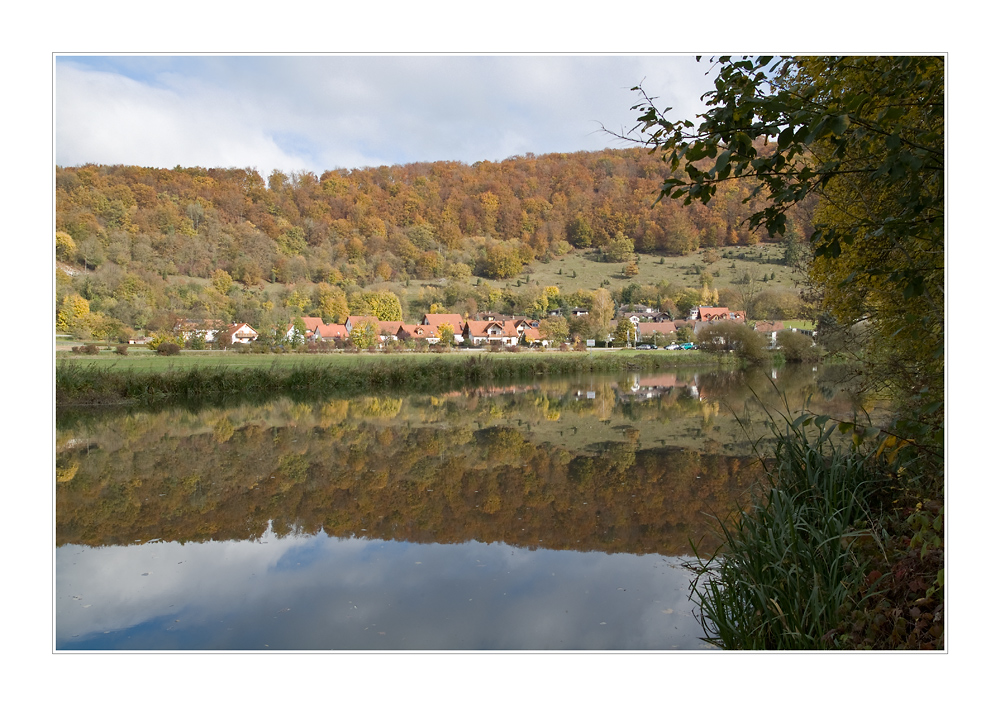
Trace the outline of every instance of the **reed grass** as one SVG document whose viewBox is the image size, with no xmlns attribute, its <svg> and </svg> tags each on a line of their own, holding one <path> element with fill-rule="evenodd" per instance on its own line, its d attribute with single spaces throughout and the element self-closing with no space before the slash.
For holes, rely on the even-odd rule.
<svg viewBox="0 0 1000 706">
<path fill-rule="evenodd" d="M 708 643 L 726 649 L 757 650 L 806 650 L 829 649 L 832 645 L 824 639 L 853 609 L 876 593 L 878 585 L 866 586 L 866 563 L 871 551 L 857 552 L 862 543 L 883 543 L 887 539 L 879 521 L 881 496 L 888 478 L 874 452 L 835 442 L 830 438 L 837 426 L 832 422 L 809 433 L 806 426 L 787 421 L 785 431 L 775 434 L 774 456 L 766 465 L 766 484 L 750 508 L 739 512 L 732 521 L 719 523 L 724 543 L 719 553 L 695 560 L 693 592 L 701 609 L 701 619 Z"/>
<path fill-rule="evenodd" d="M 134 402 L 153 402 L 170 398 L 187 400 L 210 396 L 281 394 L 305 391 L 319 394 L 392 390 L 424 392 L 465 385 L 484 384 L 533 378 L 537 375 L 557 375 L 588 372 L 610 372 L 672 368 L 705 361 L 699 357 L 680 358 L 655 354 L 607 353 L 595 355 L 584 353 L 556 353 L 547 355 L 505 355 L 433 356 L 424 358 L 360 356 L 350 366 L 339 360 L 326 365 L 312 361 L 298 365 L 267 363 L 251 367 L 214 366 L 206 365 L 156 371 L 64 361 L 56 369 L 56 402 L 58 406 L 85 404 L 112 404 Z"/>
</svg>

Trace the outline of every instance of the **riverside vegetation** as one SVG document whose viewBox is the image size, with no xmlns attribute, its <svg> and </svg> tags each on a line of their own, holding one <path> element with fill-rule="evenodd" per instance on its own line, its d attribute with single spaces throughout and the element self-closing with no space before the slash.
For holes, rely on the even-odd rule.
<svg viewBox="0 0 1000 706">
<path fill-rule="evenodd" d="M 850 353 L 861 388 L 894 401 L 894 421 L 881 429 L 862 420 L 809 415 L 778 417 L 771 432 L 772 446 L 760 452 L 769 473 L 755 506 L 721 522 L 727 547 L 717 557 L 702 558 L 696 567 L 702 581 L 697 588 L 708 638 L 720 646 L 739 649 L 944 648 L 944 58 L 936 57 L 720 57 L 712 63 L 717 76 L 701 125 L 671 121 L 643 94 L 638 106 L 644 139 L 676 171 L 664 182 L 660 198 L 707 203 L 732 179 L 750 178 L 769 203 L 749 219 L 775 235 L 787 231 L 789 208 L 808 198 L 820 198 L 813 222 L 811 275 L 820 295 L 820 316 L 841 329 L 834 347 Z M 762 142 L 777 146 L 773 151 L 760 150 Z"/>
</svg>

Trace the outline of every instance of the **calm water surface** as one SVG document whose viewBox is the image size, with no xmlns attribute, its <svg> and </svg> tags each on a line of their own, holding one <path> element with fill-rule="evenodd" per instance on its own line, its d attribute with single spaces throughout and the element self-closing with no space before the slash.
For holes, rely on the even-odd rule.
<svg viewBox="0 0 1000 706">
<path fill-rule="evenodd" d="M 384 396 L 302 402 L 287 399 L 196 409 L 60 415 L 57 422 L 56 493 L 56 648 L 60 650 L 697 650 L 706 647 L 689 597 L 691 574 L 684 568 L 692 542 L 704 553 L 717 548 L 710 515 L 724 515 L 745 503 L 758 473 L 750 438 L 763 432 L 763 405 L 778 404 L 783 393 L 792 405 L 849 418 L 858 401 L 839 391 L 831 372 L 789 368 L 765 374 L 683 372 L 563 379 L 429 396 Z"/>
</svg>

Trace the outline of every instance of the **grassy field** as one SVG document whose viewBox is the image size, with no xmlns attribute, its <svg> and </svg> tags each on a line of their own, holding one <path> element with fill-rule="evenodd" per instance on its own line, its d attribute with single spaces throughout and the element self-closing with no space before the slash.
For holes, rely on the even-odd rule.
<svg viewBox="0 0 1000 706">
<path fill-rule="evenodd" d="M 102 353 L 95 356 L 56 356 L 56 404 L 60 405 L 153 402 L 168 399 L 200 400 L 220 395 L 265 395 L 291 393 L 326 394 L 336 392 L 354 393 L 387 390 L 423 392 L 450 389 L 464 385 L 503 383 L 546 375 L 664 369 L 718 362 L 712 356 L 698 352 L 643 352 L 611 350 L 599 353 L 567 352 L 404 354 L 253 355 L 240 354 L 120 357 Z"/>
<path fill-rule="evenodd" d="M 431 362 L 436 360 L 485 355 L 499 359 L 559 359 L 566 357 L 611 355 L 628 359 L 653 355 L 668 365 L 687 365 L 695 362 L 712 363 L 711 355 L 695 351 L 669 351 L 663 350 L 638 352 L 629 350 L 595 349 L 586 353 L 570 353 L 535 351 L 492 353 L 458 348 L 446 353 L 349 353 L 345 352 L 314 354 L 246 354 L 227 351 L 183 351 L 177 356 L 161 356 L 144 347 L 132 347 L 127 357 L 104 350 L 96 355 L 56 354 L 57 375 L 60 364 L 66 363 L 83 366 L 94 365 L 102 369 L 149 372 L 184 371 L 199 368 L 222 368 L 251 369 L 268 368 L 289 369 L 299 367 L 330 367 L 347 370 L 375 363 L 406 366 Z"/>
</svg>

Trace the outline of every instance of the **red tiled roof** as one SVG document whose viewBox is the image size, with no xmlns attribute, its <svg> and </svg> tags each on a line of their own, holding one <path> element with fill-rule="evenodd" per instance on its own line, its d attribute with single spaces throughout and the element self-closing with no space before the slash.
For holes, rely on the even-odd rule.
<svg viewBox="0 0 1000 706">
<path fill-rule="evenodd" d="M 403 323 L 402 321 L 378 321 L 378 325 L 379 333 L 384 336 L 396 336 L 399 328 Z"/>
<path fill-rule="evenodd" d="M 410 325 L 408 324 L 401 324 L 398 328 L 396 335 L 401 339 L 416 339 L 439 338 L 437 328 L 432 326 L 421 324 Z"/>
<path fill-rule="evenodd" d="M 258 334 L 252 327 L 245 323 L 238 323 L 232 325 L 226 330 L 225 335 L 231 339 L 241 329 L 245 328 L 249 330 L 249 335 L 246 331 L 241 335 L 237 337 L 241 338 L 250 337 L 256 338 Z"/>
<path fill-rule="evenodd" d="M 310 317 L 304 316 L 300 317 L 303 321 L 305 325 L 306 330 L 311 331 L 315 331 L 316 327 L 320 325 L 323 325 L 323 321 L 321 317 Z"/>
<path fill-rule="evenodd" d="M 759 321 L 754 324 L 754 329 L 759 332 L 768 333 L 780 331 L 784 329 L 783 321 Z"/>
<path fill-rule="evenodd" d="M 345 325 L 341 324 L 325 324 L 321 323 L 314 329 L 317 335 L 324 339 L 346 339 L 349 335 Z"/>
<path fill-rule="evenodd" d="M 468 335 L 478 337 L 500 336 L 517 338 L 518 334 L 514 325 L 513 321 L 467 321 L 466 328 Z M 491 329 L 500 329 L 499 333 L 492 332 Z"/>
<path fill-rule="evenodd" d="M 455 333 L 460 333 L 464 325 L 463 317 L 459 314 L 425 314 L 423 321 L 427 325 L 432 326 L 436 329 L 445 323 L 450 323 Z"/>
</svg>

